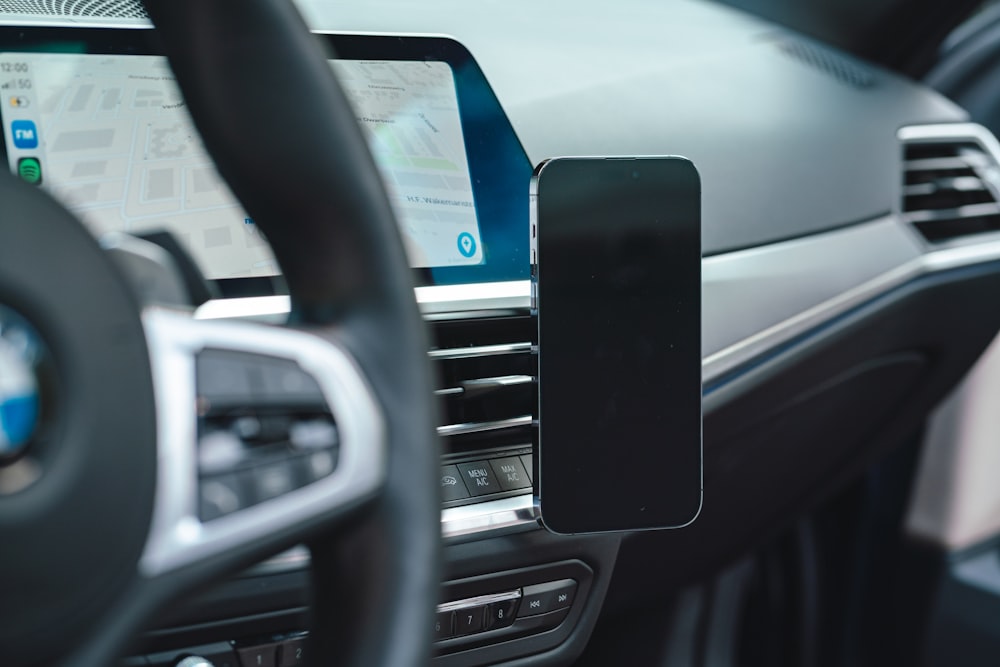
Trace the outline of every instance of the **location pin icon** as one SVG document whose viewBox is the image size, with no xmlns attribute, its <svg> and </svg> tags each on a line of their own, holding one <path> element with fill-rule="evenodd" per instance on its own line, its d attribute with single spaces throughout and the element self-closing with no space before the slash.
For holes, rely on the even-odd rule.
<svg viewBox="0 0 1000 667">
<path fill-rule="evenodd" d="M 475 254 L 476 248 L 476 242 L 472 235 L 466 232 L 462 232 L 458 237 L 458 251 L 465 257 L 470 258 Z"/>
</svg>

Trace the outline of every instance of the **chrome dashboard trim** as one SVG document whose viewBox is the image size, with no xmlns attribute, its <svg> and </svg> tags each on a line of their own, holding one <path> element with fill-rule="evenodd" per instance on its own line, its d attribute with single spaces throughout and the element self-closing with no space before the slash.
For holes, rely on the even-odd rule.
<svg viewBox="0 0 1000 667">
<path fill-rule="evenodd" d="M 530 426 L 532 423 L 532 415 L 525 415 L 508 419 L 490 422 L 478 422 L 459 424 L 451 424 L 437 427 L 438 434 L 443 437 L 496 430 L 524 426 Z"/>
<path fill-rule="evenodd" d="M 540 508 L 531 494 L 524 494 L 519 496 L 441 510 L 441 536 L 447 540 L 459 540 L 467 538 L 483 539 L 540 528 Z M 305 546 L 298 546 L 245 570 L 241 576 L 248 577 L 280 573 L 304 569 L 310 564 L 310 551 Z"/>
<path fill-rule="evenodd" d="M 521 589 L 518 589 L 502 593 L 492 594 L 462 599 L 440 604 L 437 607 L 437 613 L 462 610 L 490 604 L 520 599 L 522 595 Z"/>
<path fill-rule="evenodd" d="M 528 308 L 530 296 L 530 281 L 511 281 L 507 282 L 418 287 L 414 289 L 416 299 L 422 312 L 427 315 L 469 310 L 485 311 Z M 250 297 L 226 299 L 215 299 L 202 304 L 195 312 L 196 319 L 211 319 L 234 318 L 261 320 L 272 322 L 281 321 L 290 310 L 290 301 L 287 295 Z"/>
<path fill-rule="evenodd" d="M 299 545 L 252 566 L 241 573 L 240 577 L 265 576 L 304 569 L 308 567 L 311 561 L 311 554 L 308 548 L 303 545 Z"/>
<path fill-rule="evenodd" d="M 432 349 L 428 354 L 431 359 L 440 360 L 466 359 L 477 357 L 532 352 L 532 345 L 529 341 L 520 343 L 502 344 L 461 348 Z"/>
<path fill-rule="evenodd" d="M 539 528 L 540 508 L 532 495 L 525 494 L 519 496 L 458 507 L 443 509 L 441 518 L 442 536 L 446 539 L 454 539 L 474 535 L 478 538 Z"/>
</svg>

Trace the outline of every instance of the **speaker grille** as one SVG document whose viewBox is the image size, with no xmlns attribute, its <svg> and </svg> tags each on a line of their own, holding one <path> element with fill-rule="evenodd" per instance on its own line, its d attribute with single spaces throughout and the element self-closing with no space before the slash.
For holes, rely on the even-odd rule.
<svg viewBox="0 0 1000 667">
<path fill-rule="evenodd" d="M 83 17 L 145 19 L 147 15 L 140 0 L 0 0 L 0 14 L 15 14 L 57 17 Z"/>
<path fill-rule="evenodd" d="M 859 89 L 869 88 L 875 84 L 875 78 L 872 72 L 866 68 L 853 62 L 846 57 L 832 50 L 804 41 L 790 39 L 778 42 L 777 46 L 784 54 L 805 64 L 835 79 L 841 83 Z"/>
</svg>

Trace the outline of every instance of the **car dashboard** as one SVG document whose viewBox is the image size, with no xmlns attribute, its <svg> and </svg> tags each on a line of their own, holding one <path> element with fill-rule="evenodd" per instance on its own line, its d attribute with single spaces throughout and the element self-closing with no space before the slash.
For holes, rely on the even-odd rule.
<svg viewBox="0 0 1000 667">
<path fill-rule="evenodd" d="M 726 567 L 912 433 L 985 349 L 1000 326 L 1000 313 L 983 313 L 982 302 L 1000 289 L 1000 145 L 992 134 L 934 91 L 782 27 L 712 2 L 524 3 L 463 3 L 443 0 L 432 5 L 391 2 L 299 2 L 307 22 L 342 59 L 360 63 L 446 63 L 452 72 L 476 220 L 447 237 L 452 265 L 415 262 L 415 295 L 434 341 L 428 353 L 438 377 L 445 579 L 435 627 L 435 665 L 571 664 L 584 649 L 599 617 L 636 607 Z M 528 246 L 529 188 L 532 167 L 548 158 L 574 155 L 683 155 L 697 165 L 702 181 L 702 355 L 705 505 L 695 524 L 680 530 L 618 535 L 558 536 L 543 530 L 534 482 L 536 331 L 531 309 Z M 308 625 L 309 555 L 294 548 L 166 612 L 133 649 L 127 664 L 173 665 L 183 655 L 206 655 L 217 665 L 302 665 L 303 633 Z M 0 67 L 78 49 L 95 57 L 142 58 L 158 52 L 142 12 L 129 2 L 107 3 L 106 10 L 55 15 L 43 8 L 0 15 Z M 203 253 L 200 266 L 213 280 L 214 296 L 194 309 L 197 318 L 283 321 L 290 308 L 278 276 L 249 270 L 233 278 Z M 74 163 L 81 177 L 58 165 L 57 142 L 40 119 L 38 130 L 45 143 L 41 181 L 88 219 L 77 189 L 104 180 L 86 175 L 93 151 Z M 12 71 L 2 87 L 5 156 L 16 173 L 37 147 L 20 148 L 13 123 L 35 110 L 18 106 L 20 73 Z M 62 95 L 97 125 L 107 88 Z M 594 479 L 593 494 L 607 493 L 612 480 Z M 308 100 L 288 100 L 289 117 Z M 170 226 L 170 209 L 150 218 Z M 237 228 L 253 222 L 236 213 Z"/>
</svg>

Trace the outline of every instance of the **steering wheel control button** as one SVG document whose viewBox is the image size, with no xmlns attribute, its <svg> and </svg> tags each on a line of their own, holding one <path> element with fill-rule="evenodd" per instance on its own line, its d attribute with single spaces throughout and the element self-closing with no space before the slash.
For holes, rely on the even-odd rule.
<svg viewBox="0 0 1000 667">
<path fill-rule="evenodd" d="M 554 611 L 568 608 L 572 605 L 577 585 L 576 581 L 569 579 L 559 581 L 524 587 L 518 617 L 523 617 L 539 615 Z"/>
<path fill-rule="evenodd" d="M 324 478 L 332 474 L 336 466 L 336 458 L 334 453 L 330 451 L 320 451 L 304 455 L 300 457 L 296 460 L 296 464 L 299 469 L 299 476 L 305 485 Z"/>
<path fill-rule="evenodd" d="M 337 468 L 341 435 L 319 383 L 295 361 L 253 353 L 208 348 L 198 353 L 196 362 L 199 415 L 199 434 L 198 463 L 202 483 L 200 516 L 204 522 L 245 508 L 277 498 L 330 476 Z"/>
<path fill-rule="evenodd" d="M 199 469 L 202 475 L 232 471 L 246 459 L 246 451 L 242 439 L 227 431 L 215 431 L 202 436 L 198 443 Z"/>
<path fill-rule="evenodd" d="M 279 497 L 293 490 L 297 487 L 294 468 L 289 461 L 257 466 L 252 470 L 254 497 L 257 502 L 262 502 L 270 499 Z"/>
<path fill-rule="evenodd" d="M 237 648 L 241 667 L 277 667 L 277 644 L 267 644 L 267 645 Z"/>
<path fill-rule="evenodd" d="M 223 474 L 200 480 L 200 495 L 199 518 L 204 522 L 233 513 L 249 505 L 246 486 L 237 474 Z"/>
<path fill-rule="evenodd" d="M 437 612 L 434 625 L 434 637 L 435 641 L 443 640 L 453 637 L 455 633 L 454 628 L 454 612 L 449 611 L 447 612 Z"/>
<path fill-rule="evenodd" d="M 260 391 L 264 398 L 282 404 L 291 404 L 316 407 L 325 407 L 326 403 L 325 398 L 316 380 L 293 361 L 261 356 L 255 371 L 259 375 Z"/>
<path fill-rule="evenodd" d="M 490 630 L 504 628 L 510 626 L 514 621 L 519 600 L 515 598 L 503 601 L 489 604 L 486 610 L 486 624 L 485 629 Z"/>
<path fill-rule="evenodd" d="M 289 438 L 293 447 L 303 450 L 330 449 L 336 447 L 339 443 L 339 436 L 335 425 L 331 420 L 313 419 L 313 420 L 294 422 L 289 429 Z"/>
<path fill-rule="evenodd" d="M 240 407 L 251 403 L 254 398 L 254 394 L 251 382 L 252 378 L 246 362 L 249 355 L 243 353 L 217 350 L 205 350 L 197 355 L 196 366 L 198 396 L 208 409 L 223 409 L 229 407 Z"/>
<path fill-rule="evenodd" d="M 489 461 L 499 482 L 500 490 L 505 491 L 527 488 L 531 486 L 527 473 L 521 461 L 518 457 L 507 457 L 509 458 L 496 459 Z"/>
<path fill-rule="evenodd" d="M 457 466 L 453 465 L 446 465 L 441 468 L 441 487 L 442 499 L 444 502 L 465 499 L 470 497 L 462 476 Z"/>
<path fill-rule="evenodd" d="M 476 606 L 460 609 L 455 611 L 455 635 L 458 636 L 476 633 L 484 630 L 485 620 L 485 606 Z"/>
<path fill-rule="evenodd" d="M 479 462 L 460 464 L 457 467 L 469 491 L 472 496 L 480 496 L 499 492 L 501 488 L 489 462 Z"/>
</svg>

